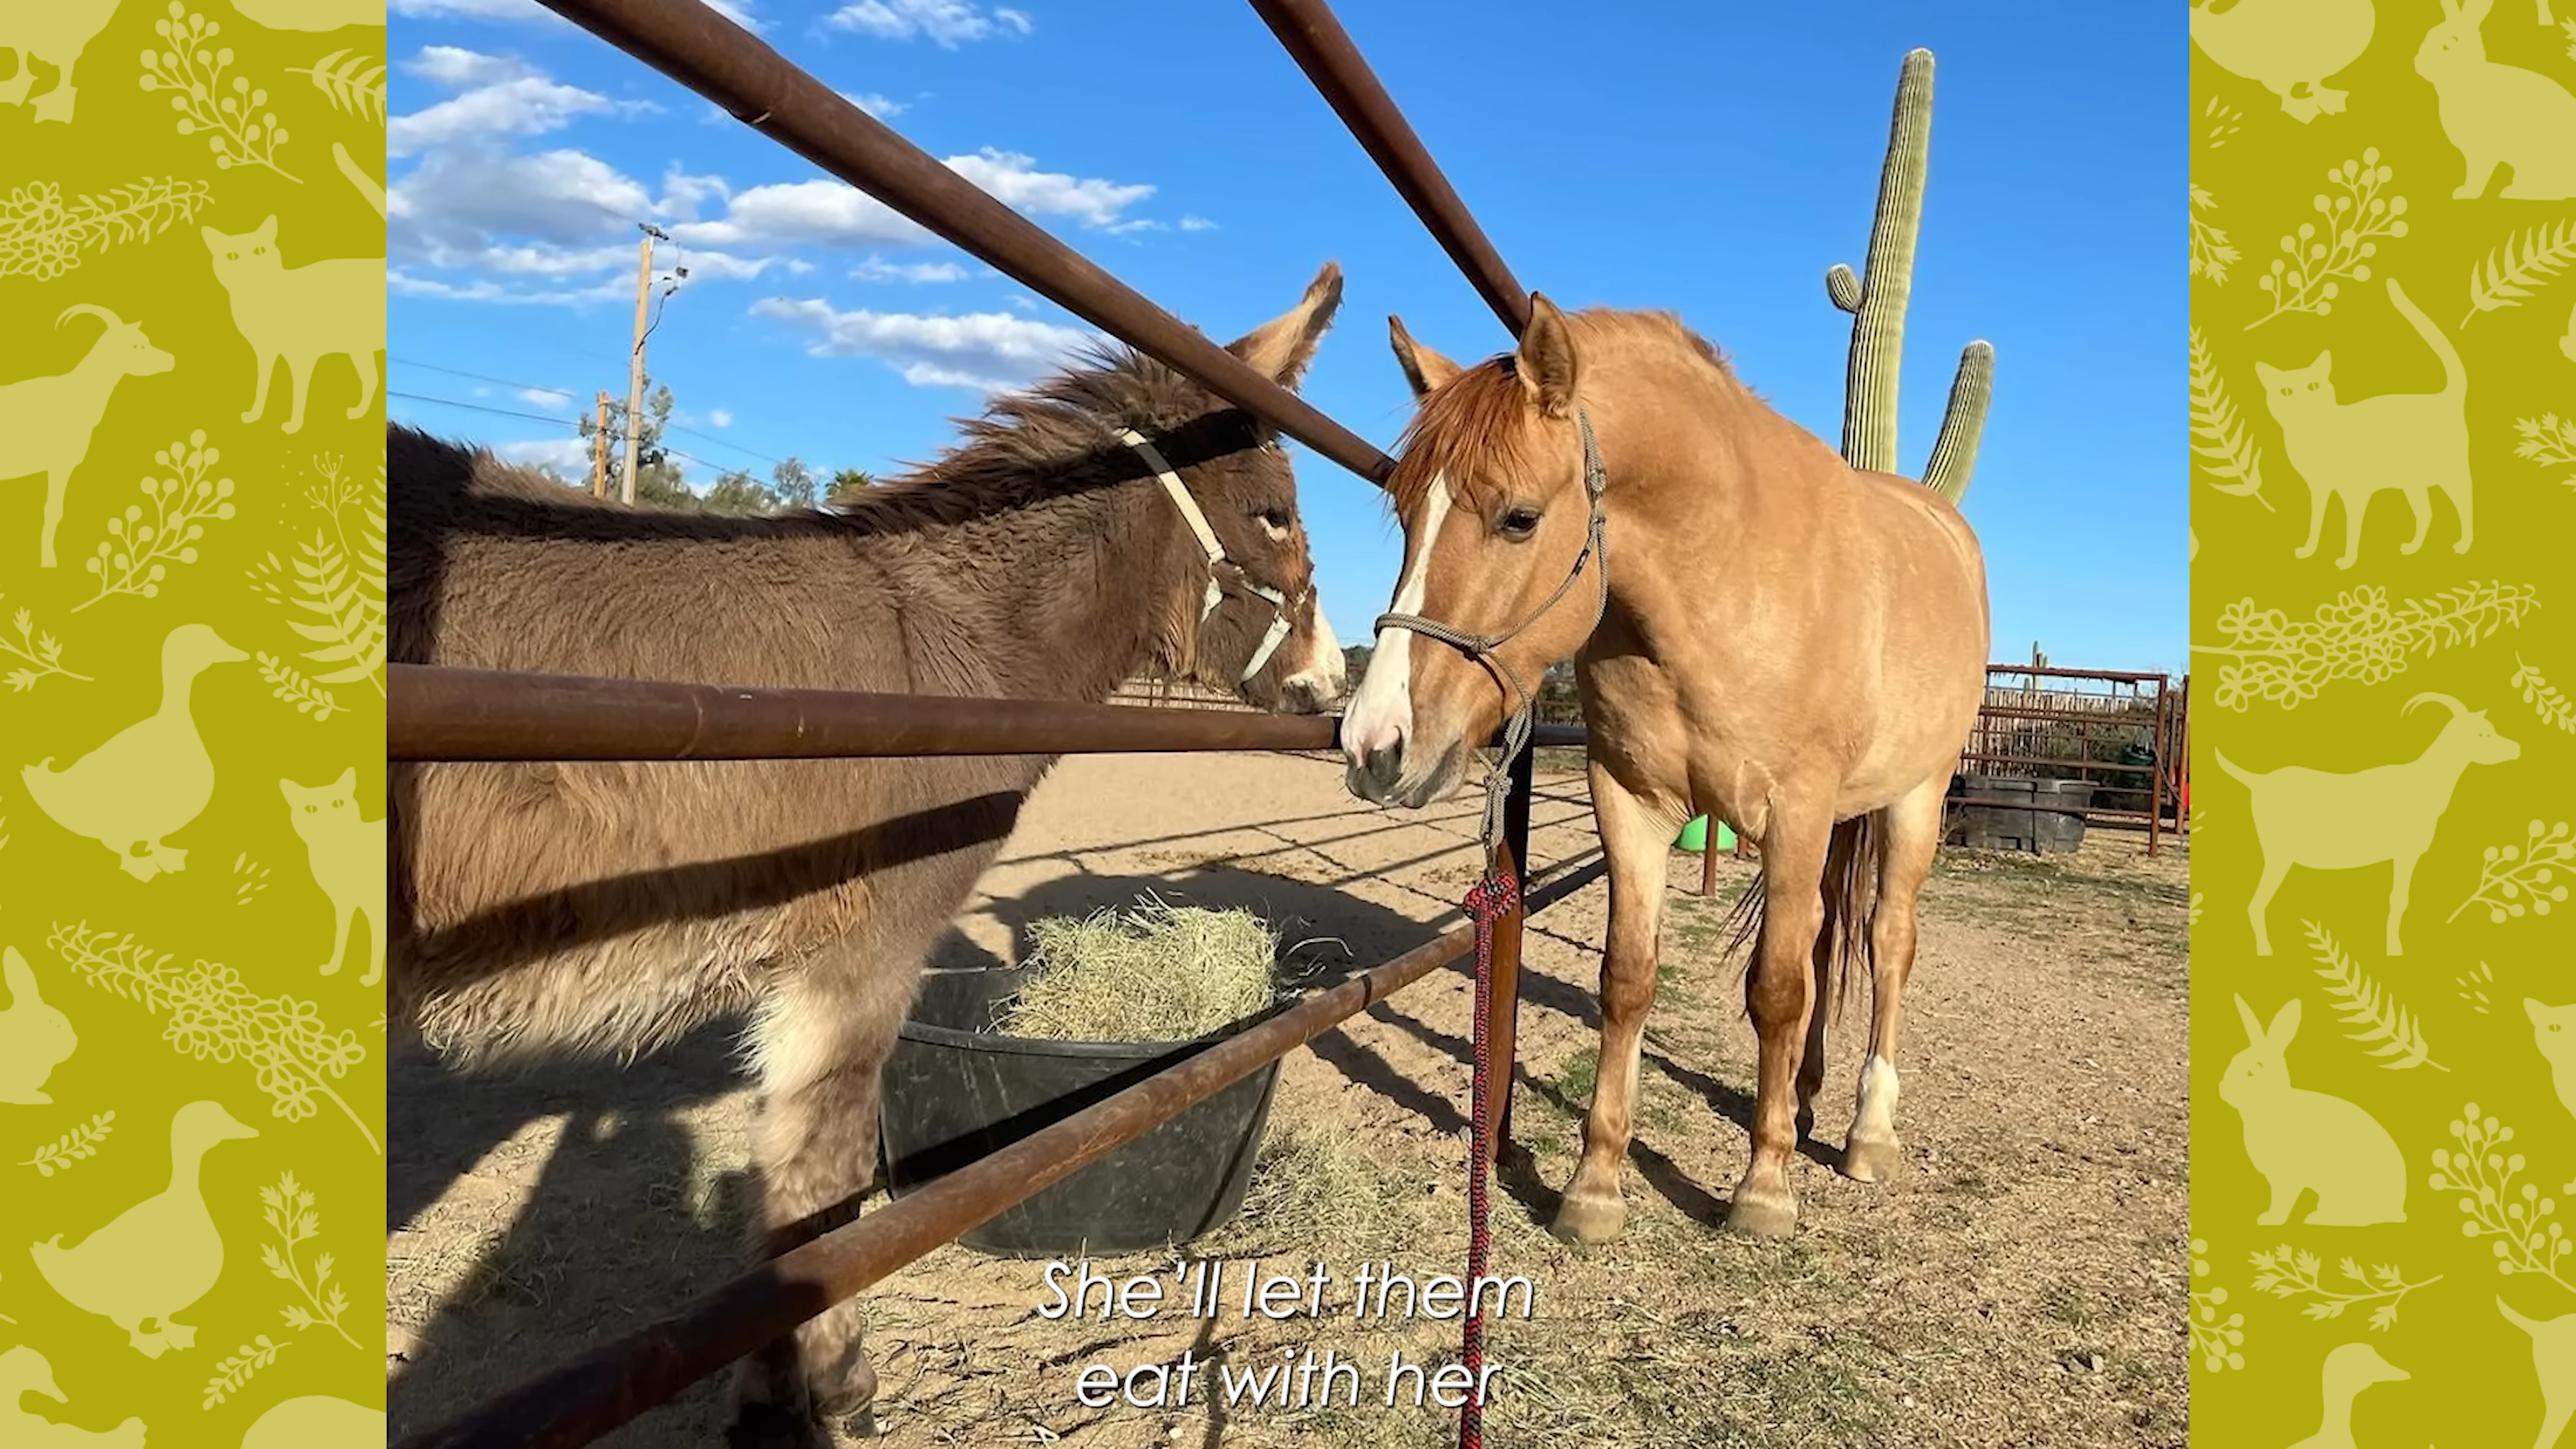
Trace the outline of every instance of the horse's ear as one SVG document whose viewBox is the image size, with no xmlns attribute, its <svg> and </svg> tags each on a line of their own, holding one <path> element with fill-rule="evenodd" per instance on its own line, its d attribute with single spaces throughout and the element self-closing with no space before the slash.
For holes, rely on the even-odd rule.
<svg viewBox="0 0 2576 1449">
<path fill-rule="evenodd" d="M 1247 364 L 1285 387 L 1295 389 L 1342 301 L 1343 279 L 1337 264 L 1327 261 L 1295 308 L 1230 344 L 1228 349 Z"/>
<path fill-rule="evenodd" d="M 1564 314 L 1543 293 L 1531 293 L 1531 319 L 1520 340 L 1517 373 L 1534 402 L 1546 416 L 1562 418 L 1572 409 L 1579 369 L 1570 331 Z"/>
<path fill-rule="evenodd" d="M 1465 370 L 1452 360 L 1417 342 L 1411 337 L 1398 317 L 1392 314 L 1388 317 L 1391 347 L 1414 395 L 1417 400 L 1461 374 Z"/>
</svg>

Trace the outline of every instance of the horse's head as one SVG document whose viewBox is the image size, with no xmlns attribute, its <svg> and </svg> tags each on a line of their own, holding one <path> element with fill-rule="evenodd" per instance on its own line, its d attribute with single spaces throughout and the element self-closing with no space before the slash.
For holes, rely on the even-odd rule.
<svg viewBox="0 0 2576 1449">
<path fill-rule="evenodd" d="M 1184 679 L 1232 691 L 1264 710 L 1317 713 L 1343 695 L 1347 676 L 1340 646 L 1314 588 L 1314 573 L 1290 461 L 1270 427 L 1193 384 L 1184 385 L 1197 398 L 1195 415 L 1169 425 L 1121 434 L 1184 515 L 1181 546 L 1211 556 L 1191 575 L 1207 584 L 1205 593 L 1193 591 L 1165 631 L 1164 668 Z M 1230 344 L 1228 350 L 1254 369 L 1293 391 L 1340 305 L 1343 283 L 1337 266 L 1327 263 L 1293 309 Z"/>
<path fill-rule="evenodd" d="M 1532 318 L 1516 351 L 1467 369 L 1414 342 L 1397 319 L 1389 318 L 1393 348 L 1419 403 L 1387 488 L 1405 535 L 1404 561 L 1390 613 L 1438 624 L 1451 640 L 1392 623 L 1380 629 L 1368 668 L 1346 711 L 1342 731 L 1349 789 L 1369 801 L 1418 808 L 1450 792 L 1463 779 L 1473 752 L 1538 684 L 1545 669 L 1580 649 L 1597 619 L 1600 561 L 1587 551 L 1594 511 L 1576 402 L 1580 369 L 1568 318 L 1543 295 L 1532 294 Z"/>
</svg>

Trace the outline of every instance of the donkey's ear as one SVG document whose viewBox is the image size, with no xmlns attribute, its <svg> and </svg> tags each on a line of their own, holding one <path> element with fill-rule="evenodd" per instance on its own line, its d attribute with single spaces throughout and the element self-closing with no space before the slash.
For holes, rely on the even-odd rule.
<svg viewBox="0 0 2576 1449">
<path fill-rule="evenodd" d="M 1566 417 L 1572 408 L 1578 377 L 1578 363 L 1566 317 L 1543 293 L 1531 293 L 1531 319 L 1520 340 L 1517 371 L 1530 396 L 1544 414 L 1551 417 Z"/>
<path fill-rule="evenodd" d="M 1294 390 L 1342 301 L 1343 281 L 1337 263 L 1326 262 L 1295 308 L 1230 344 L 1228 349 L 1255 370 Z"/>
<path fill-rule="evenodd" d="M 1417 342 L 1411 337 L 1397 315 L 1388 317 L 1391 347 L 1414 395 L 1417 400 L 1461 374 L 1465 370 L 1452 360 Z"/>
</svg>

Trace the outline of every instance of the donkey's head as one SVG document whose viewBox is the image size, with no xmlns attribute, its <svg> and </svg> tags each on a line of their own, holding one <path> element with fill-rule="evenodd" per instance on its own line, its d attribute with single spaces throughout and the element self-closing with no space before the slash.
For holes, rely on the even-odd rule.
<svg viewBox="0 0 2576 1449">
<path fill-rule="evenodd" d="M 1593 510 L 1577 407 L 1579 364 L 1569 319 L 1542 294 L 1532 293 L 1532 317 L 1517 351 L 1467 369 L 1414 342 L 1398 319 L 1390 318 L 1391 343 L 1419 404 L 1387 488 L 1405 535 L 1404 563 L 1390 612 L 1438 624 L 1477 648 L 1395 625 L 1380 629 L 1368 668 L 1345 714 L 1342 732 L 1350 791 L 1371 802 L 1419 808 L 1448 793 L 1462 780 L 1473 752 L 1522 701 L 1507 679 L 1534 693 L 1545 670 L 1581 649 L 1596 621 L 1600 561 L 1588 551 Z"/>
<path fill-rule="evenodd" d="M 1314 588 L 1313 568 L 1290 461 L 1271 427 L 1193 384 L 1180 384 L 1191 397 L 1192 417 L 1157 419 L 1157 426 L 1121 435 L 1151 470 L 1180 485 L 1169 504 L 1184 513 L 1180 548 L 1216 555 L 1187 573 L 1195 582 L 1165 633 L 1162 668 L 1196 682 L 1234 691 L 1261 708 L 1314 714 L 1342 696 L 1347 681 L 1342 651 Z M 1229 344 L 1227 349 L 1253 369 L 1292 391 L 1310 363 L 1341 302 L 1343 282 L 1337 265 L 1327 263 L 1294 308 Z"/>
</svg>

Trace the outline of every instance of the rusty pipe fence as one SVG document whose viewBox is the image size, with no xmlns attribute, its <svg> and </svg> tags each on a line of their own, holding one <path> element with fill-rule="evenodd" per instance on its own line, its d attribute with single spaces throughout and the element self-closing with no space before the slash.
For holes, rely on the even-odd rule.
<svg viewBox="0 0 2576 1449">
<path fill-rule="evenodd" d="M 1473 926 L 1464 922 L 1144 1081 L 730 1280 L 666 1316 L 530 1378 L 452 1420 L 402 1440 L 397 1449 L 564 1449 L 589 1443 L 672 1398 L 683 1389 L 1177 1115 L 1473 949 Z M 388 668 L 389 761 L 710 760 L 1319 749 L 1337 747 L 1338 718 L 811 690 L 756 689 L 396 664 Z M 1513 1062 L 1523 921 L 1607 873 L 1595 850 L 1530 883 L 1522 906 L 1497 924 L 1487 1004 L 1495 1061 Z M 1495 868 L 1525 874 L 1535 759 L 1527 749 L 1515 761 Z M 1491 1159 L 1509 1134 L 1510 1071 L 1489 1080 L 1483 1152 Z M 1539 726 L 1533 744 L 1581 745 L 1581 727 Z"/>
<path fill-rule="evenodd" d="M 1472 950 L 1472 928 L 1463 923 L 1151 1078 L 733 1279 L 665 1317 L 537 1375 L 450 1421 L 404 1439 L 400 1449 L 565 1449 L 590 1442 L 927 1253 Z M 709 760 L 1334 749 L 1339 721 L 1194 710 L 720 686 L 394 664 L 387 675 L 389 761 Z M 1091 323 L 1371 482 L 1383 483 L 1393 464 L 1385 454 L 968 182 L 700 0 L 541 0 L 548 8 L 672 78 L 738 119 Z M 1510 331 L 1526 325 L 1530 301 L 1323 0 L 1252 0 L 1255 10 Z M 1523 921 L 1607 872 L 1596 852 L 1564 863 L 1522 891 L 1522 905 L 1497 923 L 1487 1007 L 1497 1071 L 1487 1086 L 1485 1155 L 1508 1137 Z M 1525 878 L 1534 755 L 1516 760 L 1494 865 Z M 1532 745 L 1580 745 L 1581 727 L 1540 725 Z"/>
<path fill-rule="evenodd" d="M 2071 815 L 2088 822 L 2144 827 L 2147 855 L 2158 855 L 2163 835 L 2188 829 L 2180 801 L 2187 757 L 2187 709 L 2170 676 L 2162 673 L 2058 667 L 2035 663 L 1990 663 L 1984 700 L 1961 757 L 1962 781 L 1980 777 L 2082 781 L 2093 787 L 2086 805 L 2021 806 L 1954 790 L 1945 803 L 1953 809 L 1987 807 Z"/>
</svg>

